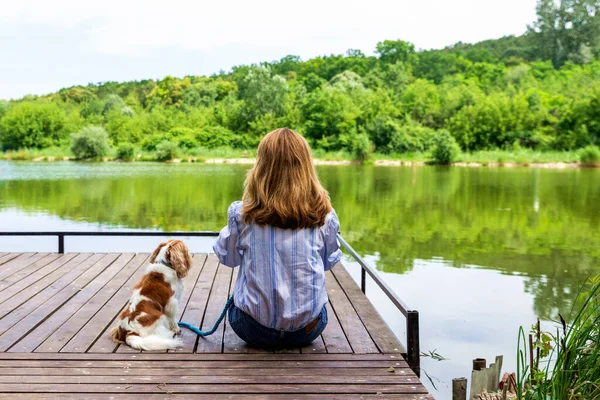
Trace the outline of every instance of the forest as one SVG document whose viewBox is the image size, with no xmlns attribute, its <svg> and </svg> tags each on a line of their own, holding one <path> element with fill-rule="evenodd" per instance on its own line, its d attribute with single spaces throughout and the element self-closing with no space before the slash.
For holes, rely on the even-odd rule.
<svg viewBox="0 0 600 400">
<path fill-rule="evenodd" d="M 461 43 L 439 50 L 417 50 L 413 44 L 400 40 L 384 40 L 376 44 L 373 56 L 354 49 L 340 55 L 320 56 L 307 60 L 291 55 L 276 61 L 235 67 L 230 71 L 207 76 L 168 77 L 129 82 L 101 82 L 67 88 L 51 94 L 0 102 L 0 145 L 2 150 L 14 154 L 25 149 L 65 149 L 80 159 L 111 155 L 130 160 L 137 153 L 152 154 L 158 159 L 169 159 L 181 155 L 200 155 L 212 149 L 253 149 L 264 134 L 278 127 L 290 127 L 304 134 L 317 155 L 336 152 L 364 160 L 374 153 L 392 158 L 412 154 L 430 154 L 439 161 L 452 161 L 459 152 L 502 150 L 510 152 L 530 149 L 541 152 L 584 150 L 591 162 L 600 162 L 600 12 L 600 0 L 539 0 L 537 6 L 537 18 L 522 36 L 512 36 L 470 44 Z"/>
</svg>

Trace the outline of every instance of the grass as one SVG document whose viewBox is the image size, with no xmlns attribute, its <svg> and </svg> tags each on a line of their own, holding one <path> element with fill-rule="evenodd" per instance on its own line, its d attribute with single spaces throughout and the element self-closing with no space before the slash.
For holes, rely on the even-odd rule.
<svg viewBox="0 0 600 400">
<path fill-rule="evenodd" d="M 590 145 L 580 150 L 579 153 L 580 160 L 582 164 L 590 166 L 594 166 L 600 164 L 600 147 Z"/>
<path fill-rule="evenodd" d="M 566 163 L 579 162 L 579 156 L 577 152 L 569 151 L 538 151 L 530 149 L 522 149 L 514 151 L 499 150 L 479 151 L 471 153 L 460 153 L 458 160 L 462 162 L 474 162 L 484 164 L 496 163 L 501 164 L 511 163 L 525 165 L 529 164 L 561 162 Z"/>
<path fill-rule="evenodd" d="M 11 151 L 0 153 L 0 159 L 7 160 L 21 161 L 44 160 L 62 160 L 65 156 L 70 158 L 75 157 L 69 148 L 65 148 L 53 147 L 54 148 L 38 149 L 27 149 Z"/>
<path fill-rule="evenodd" d="M 461 152 L 455 162 L 466 163 L 476 163 L 484 165 L 502 165 L 506 164 L 525 165 L 562 162 L 567 163 L 575 163 L 580 162 L 584 165 L 600 165 L 600 160 L 597 160 L 596 148 L 587 149 L 576 151 L 538 151 L 530 149 L 521 149 L 513 151 L 499 150 L 480 151 L 468 153 Z M 180 149 L 178 156 L 183 162 L 202 162 L 209 159 L 234 159 L 255 158 L 257 149 L 248 150 L 228 148 L 219 148 L 209 149 L 200 147 L 189 149 Z M 66 157 L 73 159 L 73 155 L 69 148 L 34 149 L 0 152 L 0 159 L 25 161 L 40 160 L 46 161 L 53 160 L 62 160 Z M 383 154 L 374 152 L 365 164 L 386 160 L 408 162 L 419 162 L 428 163 L 432 161 L 430 153 Z M 353 161 L 352 153 L 345 151 L 335 151 L 329 152 L 319 149 L 315 149 L 312 156 L 316 159 L 326 161 Z M 136 147 L 134 152 L 136 161 L 159 161 L 156 152 L 146 151 Z M 114 160 L 118 159 L 117 148 L 112 148 L 108 160 Z"/>
<path fill-rule="evenodd" d="M 565 399 L 600 399 L 600 275 L 591 280 L 586 287 L 582 289 L 573 311 L 573 323 L 567 324 L 561 315 L 561 327 L 557 330 L 556 335 L 539 333 L 539 328 L 534 330 L 536 341 L 530 339 L 529 353 L 523 327 L 519 332 L 517 359 L 517 398 L 526 400 Z M 533 356 L 535 350 L 537 357 Z"/>
</svg>

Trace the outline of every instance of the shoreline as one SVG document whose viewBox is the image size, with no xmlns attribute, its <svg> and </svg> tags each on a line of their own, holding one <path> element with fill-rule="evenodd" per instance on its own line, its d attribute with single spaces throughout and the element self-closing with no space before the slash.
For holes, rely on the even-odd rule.
<svg viewBox="0 0 600 400">
<path fill-rule="evenodd" d="M 579 162 L 524 162 L 520 163 L 514 162 L 471 162 L 459 161 L 446 165 L 454 167 L 466 167 L 475 168 L 479 167 L 502 168 L 516 168 L 514 167 L 529 168 L 565 169 L 582 168 L 600 168 L 600 163 L 592 164 L 586 164 Z M 334 160 L 314 159 L 314 165 L 321 166 L 368 165 L 389 167 L 412 166 L 418 166 L 437 165 L 432 163 L 424 161 L 415 161 L 386 159 L 370 160 L 364 163 L 358 161 L 344 160 Z M 0 157 L 0 160 L 14 162 L 51 162 L 68 161 L 91 162 L 117 162 L 121 163 L 132 162 L 161 162 L 144 158 L 138 158 L 131 161 L 124 161 L 105 157 L 101 160 L 79 160 L 69 157 L 42 156 L 26 160 L 20 159 L 15 160 L 10 158 Z M 164 162 L 173 164 L 186 163 L 229 164 L 250 165 L 255 163 L 255 158 L 211 158 L 205 159 L 201 157 L 187 157 L 170 160 Z"/>
</svg>

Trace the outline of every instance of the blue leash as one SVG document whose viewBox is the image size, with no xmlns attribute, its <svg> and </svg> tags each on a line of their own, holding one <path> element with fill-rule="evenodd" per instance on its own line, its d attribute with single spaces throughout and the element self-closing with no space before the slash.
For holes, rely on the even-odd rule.
<svg viewBox="0 0 600 400">
<path fill-rule="evenodd" d="M 224 308 L 221 314 L 214 325 L 212 329 L 208 331 L 201 331 L 197 328 L 189 323 L 183 322 L 178 322 L 179 327 L 184 327 L 190 330 L 198 335 L 202 337 L 212 335 L 217 329 L 220 324 L 224 318 L 228 310 L 233 304 L 233 296 L 228 299 Z"/>
</svg>

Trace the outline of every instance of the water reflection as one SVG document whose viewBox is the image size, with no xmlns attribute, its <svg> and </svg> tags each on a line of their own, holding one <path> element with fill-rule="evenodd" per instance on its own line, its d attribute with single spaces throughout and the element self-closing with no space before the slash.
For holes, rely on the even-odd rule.
<svg viewBox="0 0 600 400">
<path fill-rule="evenodd" d="M 576 170 L 435 168 L 431 167 L 395 168 L 347 166 L 318 168 L 321 179 L 328 189 L 341 221 L 343 235 L 360 253 L 372 260 L 391 285 L 408 304 L 420 309 L 423 320 L 423 349 L 437 350 L 453 360 L 441 365 L 426 362 L 430 370 L 447 379 L 465 374 L 460 368 L 468 368 L 470 359 L 480 356 L 492 358 L 497 354 L 512 356 L 518 324 L 529 325 L 536 314 L 547 320 L 556 318 L 559 311 L 567 315 L 579 286 L 588 276 L 600 272 L 600 170 Z M 10 163 L 0 162 L 0 229 L 30 229 L 31 225 L 15 224 L 14 212 L 21 214 L 19 221 L 34 221 L 36 230 L 102 229 L 219 230 L 225 222 L 227 205 L 240 197 L 247 166 L 234 166 L 142 164 Z M 387 319 L 397 332 L 403 331 L 401 319 L 390 314 Z M 388 307 L 381 307 L 382 313 L 394 312 Z M 369 296 L 378 296 L 375 289 Z"/>
</svg>

